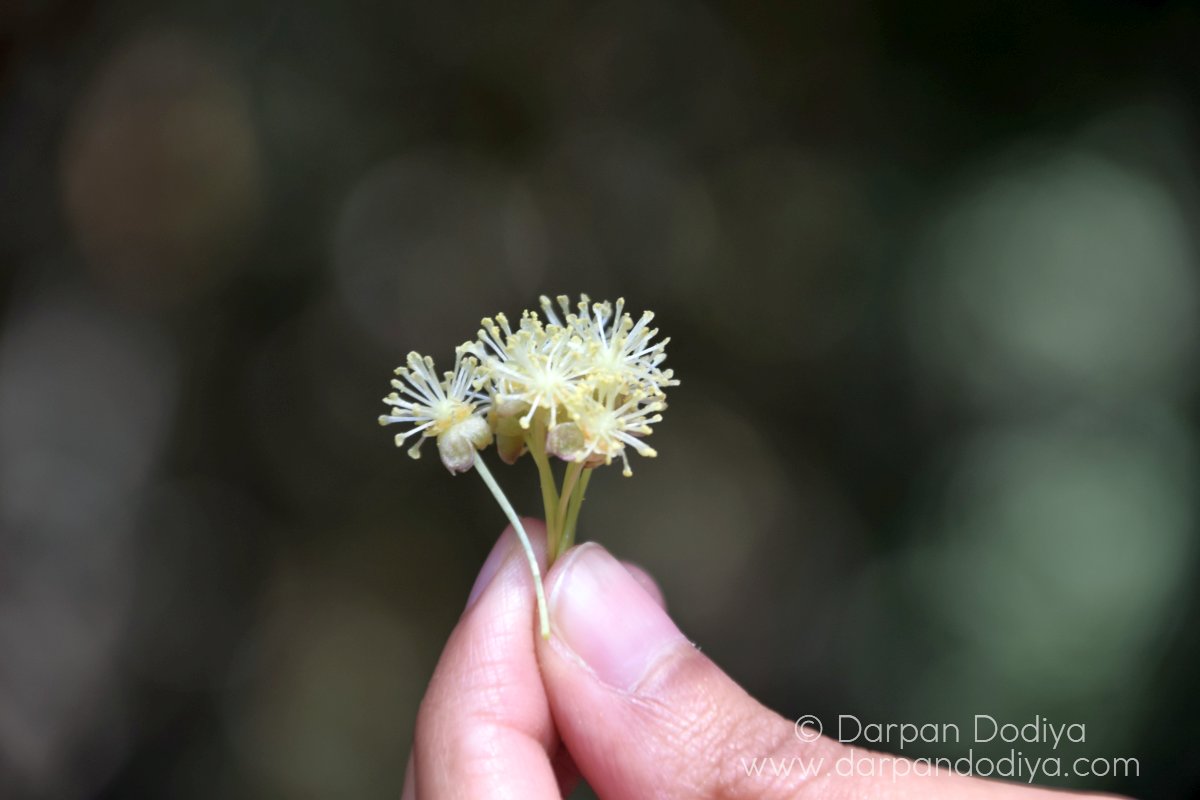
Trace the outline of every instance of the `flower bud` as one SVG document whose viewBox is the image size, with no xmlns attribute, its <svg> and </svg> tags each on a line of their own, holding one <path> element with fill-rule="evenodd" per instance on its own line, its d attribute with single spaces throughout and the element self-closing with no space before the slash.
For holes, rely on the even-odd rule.
<svg viewBox="0 0 1200 800">
<path fill-rule="evenodd" d="M 585 438 L 579 426 L 574 422 L 563 422 L 549 429 L 546 438 L 546 451 L 566 461 L 577 461 L 586 446 Z"/>
<path fill-rule="evenodd" d="M 475 462 L 476 449 L 482 449 L 490 444 L 492 440 L 491 430 L 484 418 L 477 416 L 471 416 L 456 424 L 437 438 L 437 444 L 443 464 L 453 473 L 464 472 L 472 468 Z"/>
<path fill-rule="evenodd" d="M 496 438 L 497 452 L 502 461 L 508 464 L 515 464 L 524 453 L 526 449 L 524 434 L 511 435 L 497 432 Z"/>
</svg>

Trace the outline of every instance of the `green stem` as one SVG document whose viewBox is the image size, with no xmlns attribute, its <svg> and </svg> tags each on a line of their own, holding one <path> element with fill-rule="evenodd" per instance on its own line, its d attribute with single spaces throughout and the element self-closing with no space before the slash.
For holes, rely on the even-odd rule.
<svg viewBox="0 0 1200 800">
<path fill-rule="evenodd" d="M 585 498 L 586 489 L 594 468 L 589 467 L 585 469 L 571 496 L 563 531 L 562 546 L 563 552 L 574 544 L 578 518 L 581 506 Z"/>
<path fill-rule="evenodd" d="M 526 444 L 537 466 L 543 502 L 547 533 L 547 549 L 548 557 L 552 563 L 559 546 L 562 532 L 558 525 L 556 512 L 559 500 L 555 485 L 553 473 L 545 451 L 546 428 L 544 420 L 540 414 L 535 416 L 531 428 L 526 434 Z"/>
<path fill-rule="evenodd" d="M 563 551 L 570 545 L 565 542 L 565 522 L 568 511 L 569 502 L 573 499 L 576 486 L 583 468 L 583 462 L 572 462 L 567 465 L 558 505 L 555 511 L 557 528 L 564 536 L 559 541 Z"/>
<path fill-rule="evenodd" d="M 492 493 L 513 527 L 526 554 L 534 582 L 541 634 L 544 639 L 549 639 L 550 634 L 549 621 L 540 569 L 534 551 L 524 528 L 514 509 L 486 466 L 481 455 L 477 453 L 474 462 L 475 468 Z"/>
</svg>

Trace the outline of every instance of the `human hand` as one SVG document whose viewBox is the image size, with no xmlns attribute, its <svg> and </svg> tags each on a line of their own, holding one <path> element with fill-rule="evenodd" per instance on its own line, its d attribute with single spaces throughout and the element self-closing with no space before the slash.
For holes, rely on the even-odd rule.
<svg viewBox="0 0 1200 800">
<path fill-rule="evenodd" d="M 981 800 L 1064 800 L 1078 795 L 958 776 L 841 777 L 830 768 L 779 775 L 747 775 L 743 759 L 771 757 L 832 766 L 849 748 L 825 736 L 808 743 L 797 738 L 795 724 L 759 704 L 687 640 L 665 612 L 660 592 L 651 578 L 637 567 L 619 562 L 592 542 L 569 550 L 545 577 L 553 634 L 547 641 L 535 633 L 534 592 L 528 566 L 510 529 L 500 538 L 481 571 L 464 612 L 445 647 L 420 708 L 402 799 L 507 798 L 534 800 L 566 796 L 582 775 L 600 798 L 790 798 L 977 798 Z M 536 521 L 524 522 L 544 564 L 544 528 Z"/>
</svg>

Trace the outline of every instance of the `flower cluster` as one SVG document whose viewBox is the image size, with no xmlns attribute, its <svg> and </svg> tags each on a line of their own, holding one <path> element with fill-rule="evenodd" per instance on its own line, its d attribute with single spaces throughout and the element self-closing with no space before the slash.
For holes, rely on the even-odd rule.
<svg viewBox="0 0 1200 800">
<path fill-rule="evenodd" d="M 532 449 L 536 459 L 545 453 L 590 469 L 620 458 L 625 476 L 631 474 L 627 451 L 652 458 L 657 452 L 644 441 L 665 408 L 665 389 L 679 384 L 670 370 L 661 368 L 668 339 L 655 340 L 658 331 L 650 326 L 654 313 L 645 311 L 636 321 L 624 309 L 624 301 L 592 303 L 584 294 L 573 308 L 568 297 L 540 298 L 541 313 L 525 310 L 515 326 L 503 313 L 484 319 L 476 339 L 458 347 L 454 368 L 438 380 L 432 359 L 411 352 L 392 383 L 396 390 L 383 400 L 394 409 L 379 418 L 380 424 L 411 423 L 411 428 L 395 437 L 398 447 L 414 436 L 420 437 L 408 452 L 416 459 L 425 438 L 435 438 L 444 465 L 452 472 L 466 472 L 475 464 L 475 453 L 496 441 L 499 456 L 509 464 Z"/>
<path fill-rule="evenodd" d="M 579 512 L 592 470 L 620 458 L 625 476 L 631 475 L 628 450 L 650 458 L 657 454 L 645 441 L 666 406 L 665 389 L 678 385 L 670 369 L 662 369 L 668 339 L 657 340 L 651 311 L 636 320 L 624 310 L 624 301 L 594 303 L 584 294 L 573 308 L 568 297 L 540 298 L 540 311 L 524 311 L 514 327 L 503 313 L 484 319 L 476 339 L 458 346 L 453 369 L 438 377 L 433 360 L 411 352 L 391 383 L 394 391 L 383 399 L 391 410 L 378 418 L 381 425 L 397 423 L 411 426 L 394 437 L 398 447 L 416 437 L 408 452 L 417 459 L 425 439 L 435 439 L 442 462 L 453 474 L 475 469 L 507 515 L 525 551 L 534 578 L 542 636 L 549 637 L 549 623 L 538 562 L 519 517 L 478 453 L 495 442 L 500 458 L 511 465 L 528 453 L 537 466 L 545 511 L 548 558 L 551 562 L 573 544 Z M 567 462 L 561 481 L 556 481 L 550 457 Z"/>
</svg>

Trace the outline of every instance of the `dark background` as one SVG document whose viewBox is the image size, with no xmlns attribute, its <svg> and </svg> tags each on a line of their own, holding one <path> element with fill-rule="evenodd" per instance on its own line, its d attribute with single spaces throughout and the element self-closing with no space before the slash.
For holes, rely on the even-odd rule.
<svg viewBox="0 0 1200 800">
<path fill-rule="evenodd" d="M 503 518 L 479 480 L 406 458 L 375 423 L 392 369 L 413 348 L 446 361 L 486 314 L 532 306 L 538 293 L 589 293 L 656 310 L 681 385 L 652 441 L 661 457 L 595 477 L 580 532 L 654 572 L 684 630 L 755 695 L 787 716 L 855 714 L 867 722 L 957 722 L 969 738 L 972 716 L 1087 724 L 1085 745 L 1017 744 L 1027 756 L 1137 757 L 1140 777 L 1057 782 L 1148 797 L 1187 797 L 1200 786 L 1197 713 L 1198 331 L 1197 183 L 1200 13 L 1190 2 L 1126 2 L 460 3 L 2 1 L 0 27 L 0 793 L 4 798 L 384 798 L 398 795 L 416 707 L 440 648 Z M 497 471 L 520 510 L 539 513 L 532 465 Z M 967 742 L 905 750 L 908 755 L 959 756 Z"/>
</svg>

